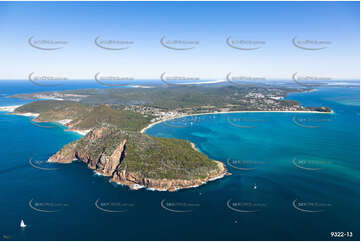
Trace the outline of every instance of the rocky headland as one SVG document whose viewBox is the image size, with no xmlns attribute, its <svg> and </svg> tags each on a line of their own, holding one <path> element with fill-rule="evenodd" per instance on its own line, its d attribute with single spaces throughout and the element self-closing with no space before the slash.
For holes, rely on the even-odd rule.
<svg viewBox="0 0 361 242">
<path fill-rule="evenodd" d="M 147 135 L 134 132 L 127 132 L 110 125 L 104 125 L 94 129 L 81 139 L 66 145 L 59 151 L 48 159 L 49 162 L 68 163 L 78 160 L 86 163 L 89 168 L 102 175 L 109 177 L 110 181 L 129 186 L 132 190 L 141 187 L 145 187 L 153 190 L 164 191 L 172 191 L 199 186 L 211 180 L 214 180 L 228 174 L 223 163 L 211 160 L 204 155 L 194 150 L 189 142 L 182 140 L 151 137 Z"/>
</svg>

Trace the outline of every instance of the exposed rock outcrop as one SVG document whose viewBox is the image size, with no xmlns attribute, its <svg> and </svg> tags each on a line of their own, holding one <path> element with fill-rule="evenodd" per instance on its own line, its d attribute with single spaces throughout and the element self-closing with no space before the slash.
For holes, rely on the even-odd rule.
<svg viewBox="0 0 361 242">
<path fill-rule="evenodd" d="M 230 175 L 226 171 L 225 167 L 222 162 L 215 161 L 219 163 L 219 170 L 216 170 L 204 178 L 192 179 L 188 180 L 182 179 L 159 179 L 145 178 L 140 176 L 135 173 L 124 170 L 118 171 L 115 173 L 111 179 L 111 181 L 116 182 L 120 184 L 127 185 L 131 188 L 136 184 L 146 187 L 153 190 L 166 191 L 175 191 L 179 189 L 183 189 L 187 188 L 196 187 L 206 183 L 206 182 L 220 178 L 221 178 L 225 175 Z"/>
</svg>

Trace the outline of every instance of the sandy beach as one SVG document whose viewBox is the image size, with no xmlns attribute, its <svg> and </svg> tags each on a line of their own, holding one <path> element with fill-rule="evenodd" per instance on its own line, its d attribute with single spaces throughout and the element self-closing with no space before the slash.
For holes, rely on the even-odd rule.
<svg viewBox="0 0 361 242">
<path fill-rule="evenodd" d="M 192 142 L 188 142 L 190 143 L 192 148 L 196 151 L 199 152 L 199 149 L 198 151 L 194 143 Z"/>
<path fill-rule="evenodd" d="M 70 119 L 66 119 L 57 121 L 59 123 L 65 126 L 67 124 L 73 121 Z"/>
<path fill-rule="evenodd" d="M 83 136 L 84 136 L 89 132 L 92 130 L 80 130 L 68 129 L 64 131 L 74 132 L 79 134 Z"/>
<path fill-rule="evenodd" d="M 31 112 L 27 113 L 13 113 L 15 112 L 11 113 L 13 115 L 17 115 L 21 116 L 32 117 L 36 118 L 37 117 L 41 114 L 37 113 L 29 113 Z"/>
<path fill-rule="evenodd" d="M 15 109 L 20 106 L 8 106 L 13 108 L 11 108 L 7 109 L 11 111 L 8 112 L 13 112 L 10 114 L 15 115 L 30 117 L 33 117 L 32 121 L 35 122 L 44 122 L 42 121 L 37 121 L 36 118 L 41 114 L 37 113 L 17 113 L 10 110 L 15 110 Z M 91 130 L 82 130 L 72 129 L 68 129 L 64 131 L 67 131 L 74 132 L 79 134 L 83 136 L 87 134 Z M 52 121 L 50 122 L 57 123 L 66 127 L 68 126 L 65 126 L 73 120 L 71 119 L 63 119 L 65 120 Z M 4 107 L 0 107 L 0 112 L 1 111 L 3 111 L 1 108 L 6 108 Z"/>
<path fill-rule="evenodd" d="M 160 120 L 156 122 L 150 124 L 146 127 L 141 130 L 140 133 L 143 133 L 148 129 L 157 124 L 171 120 L 186 117 L 196 116 L 207 115 L 228 114 L 237 113 L 303 113 L 322 114 L 334 114 L 334 112 L 333 111 L 329 112 L 309 111 L 233 111 L 229 112 L 224 112 L 206 113 L 192 114 L 186 115 L 182 115 L 174 117 L 168 119 Z"/>
<path fill-rule="evenodd" d="M 226 114 L 239 113 L 303 113 L 324 114 L 334 114 L 334 112 L 333 111 L 329 112 L 309 111 L 233 111 L 229 112 L 223 112 L 205 113 L 182 115 L 162 120 L 157 121 L 153 123 L 151 123 L 140 131 L 140 133 L 143 133 L 148 129 L 157 124 L 171 120 L 179 118 L 195 116 L 208 115 Z M 2 106 L 0 107 L 0 111 L 14 112 L 16 108 L 20 107 L 22 105 L 16 105 L 12 106 Z M 39 114 L 37 113 L 11 113 L 14 115 L 18 115 L 30 117 L 34 117 L 35 118 L 39 116 Z M 75 130 L 69 129 L 66 131 L 70 131 L 75 132 L 83 136 L 87 134 L 91 130 Z M 63 119 L 65 120 L 53 121 L 55 122 L 65 126 L 73 120 L 70 119 Z M 195 149 L 195 147 L 193 143 L 192 146 L 193 145 Z"/>
<path fill-rule="evenodd" d="M 0 111 L 3 111 L 12 112 L 17 108 L 21 106 L 22 105 L 14 105 L 12 106 L 2 106 L 0 107 Z"/>
</svg>

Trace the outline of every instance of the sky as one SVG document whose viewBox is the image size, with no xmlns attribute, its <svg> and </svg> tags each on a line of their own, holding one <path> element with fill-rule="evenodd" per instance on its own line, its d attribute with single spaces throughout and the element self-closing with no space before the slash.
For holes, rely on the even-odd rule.
<svg viewBox="0 0 361 242">
<path fill-rule="evenodd" d="M 131 77 L 135 79 L 159 79 L 162 72 L 169 76 L 182 76 L 213 80 L 223 80 L 229 72 L 233 76 L 261 77 L 270 80 L 290 79 L 294 73 L 305 76 L 326 77 L 336 80 L 359 80 L 360 72 L 360 2 L 121 2 L 0 2 L 0 80 L 26 80 L 30 74 L 41 76 L 66 77 L 66 79 L 93 79 L 96 73 L 107 76 Z M 108 50 L 112 48 L 129 47 L 121 50 Z M 49 50 L 39 49 L 52 47 L 61 49 Z M 98 36 L 97 43 L 105 48 L 98 47 L 94 42 Z M 175 44 L 174 41 L 183 41 L 188 43 Z M 190 48 L 184 50 L 173 48 Z M 41 43 L 43 39 L 49 43 Z"/>
</svg>

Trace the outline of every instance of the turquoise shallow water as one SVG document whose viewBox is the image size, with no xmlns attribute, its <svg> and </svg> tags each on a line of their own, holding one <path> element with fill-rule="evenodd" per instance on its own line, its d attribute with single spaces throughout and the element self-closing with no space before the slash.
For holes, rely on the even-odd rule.
<svg viewBox="0 0 361 242">
<path fill-rule="evenodd" d="M 359 221 L 359 159 L 360 155 L 359 118 L 359 89 L 333 89 L 329 88 L 314 92 L 289 95 L 288 99 L 299 100 L 303 105 L 320 106 L 328 106 L 334 110 L 334 114 L 257 113 L 223 114 L 187 117 L 169 121 L 153 127 L 146 132 L 154 136 L 185 139 L 195 143 L 198 149 L 211 158 L 225 162 L 232 176 L 223 180 L 228 186 L 219 193 L 227 194 L 229 199 L 245 202 L 254 199 L 254 203 L 263 203 L 267 205 L 257 214 L 234 214 L 243 222 L 247 231 L 267 231 L 266 227 L 272 227 L 272 238 L 277 239 L 327 239 L 328 232 L 337 230 L 353 232 L 358 235 Z M 266 239 L 268 235 L 262 234 L 255 237 L 259 239 Z M 293 202 L 300 208 L 308 211 L 300 211 L 295 208 Z M 268 221 L 267 225 L 256 217 L 258 217 Z M 252 190 L 252 186 L 258 187 Z M 310 212 L 322 210 L 322 212 Z"/>
<path fill-rule="evenodd" d="M 353 232 L 353 240 L 359 240 L 359 213 L 360 129 L 359 89 L 333 88 L 310 93 L 292 94 L 287 98 L 300 101 L 303 105 L 330 106 L 336 114 L 251 113 L 208 115 L 179 119 L 156 125 L 146 131 L 148 135 L 185 139 L 194 143 L 199 150 L 211 158 L 224 162 L 232 175 L 197 188 L 178 191 L 173 193 L 142 190 L 132 191 L 125 187 L 110 183 L 103 177 L 96 175 L 83 164 L 77 162 L 66 165 L 50 165 L 43 162 L 63 145 L 81 136 L 64 130 L 61 125 L 47 124 L 55 128 L 42 128 L 32 125 L 27 117 L 0 114 L 1 154 L 0 182 L 2 186 L 0 233 L 11 240 L 297 240 L 330 240 L 330 232 Z M 22 218 L 29 227 L 24 230 L 19 229 L 19 222 Z M 30 158 L 36 166 L 49 170 L 33 168 L 29 163 Z M 107 212 L 96 208 L 96 204 L 102 208 L 117 212 Z"/>
</svg>

